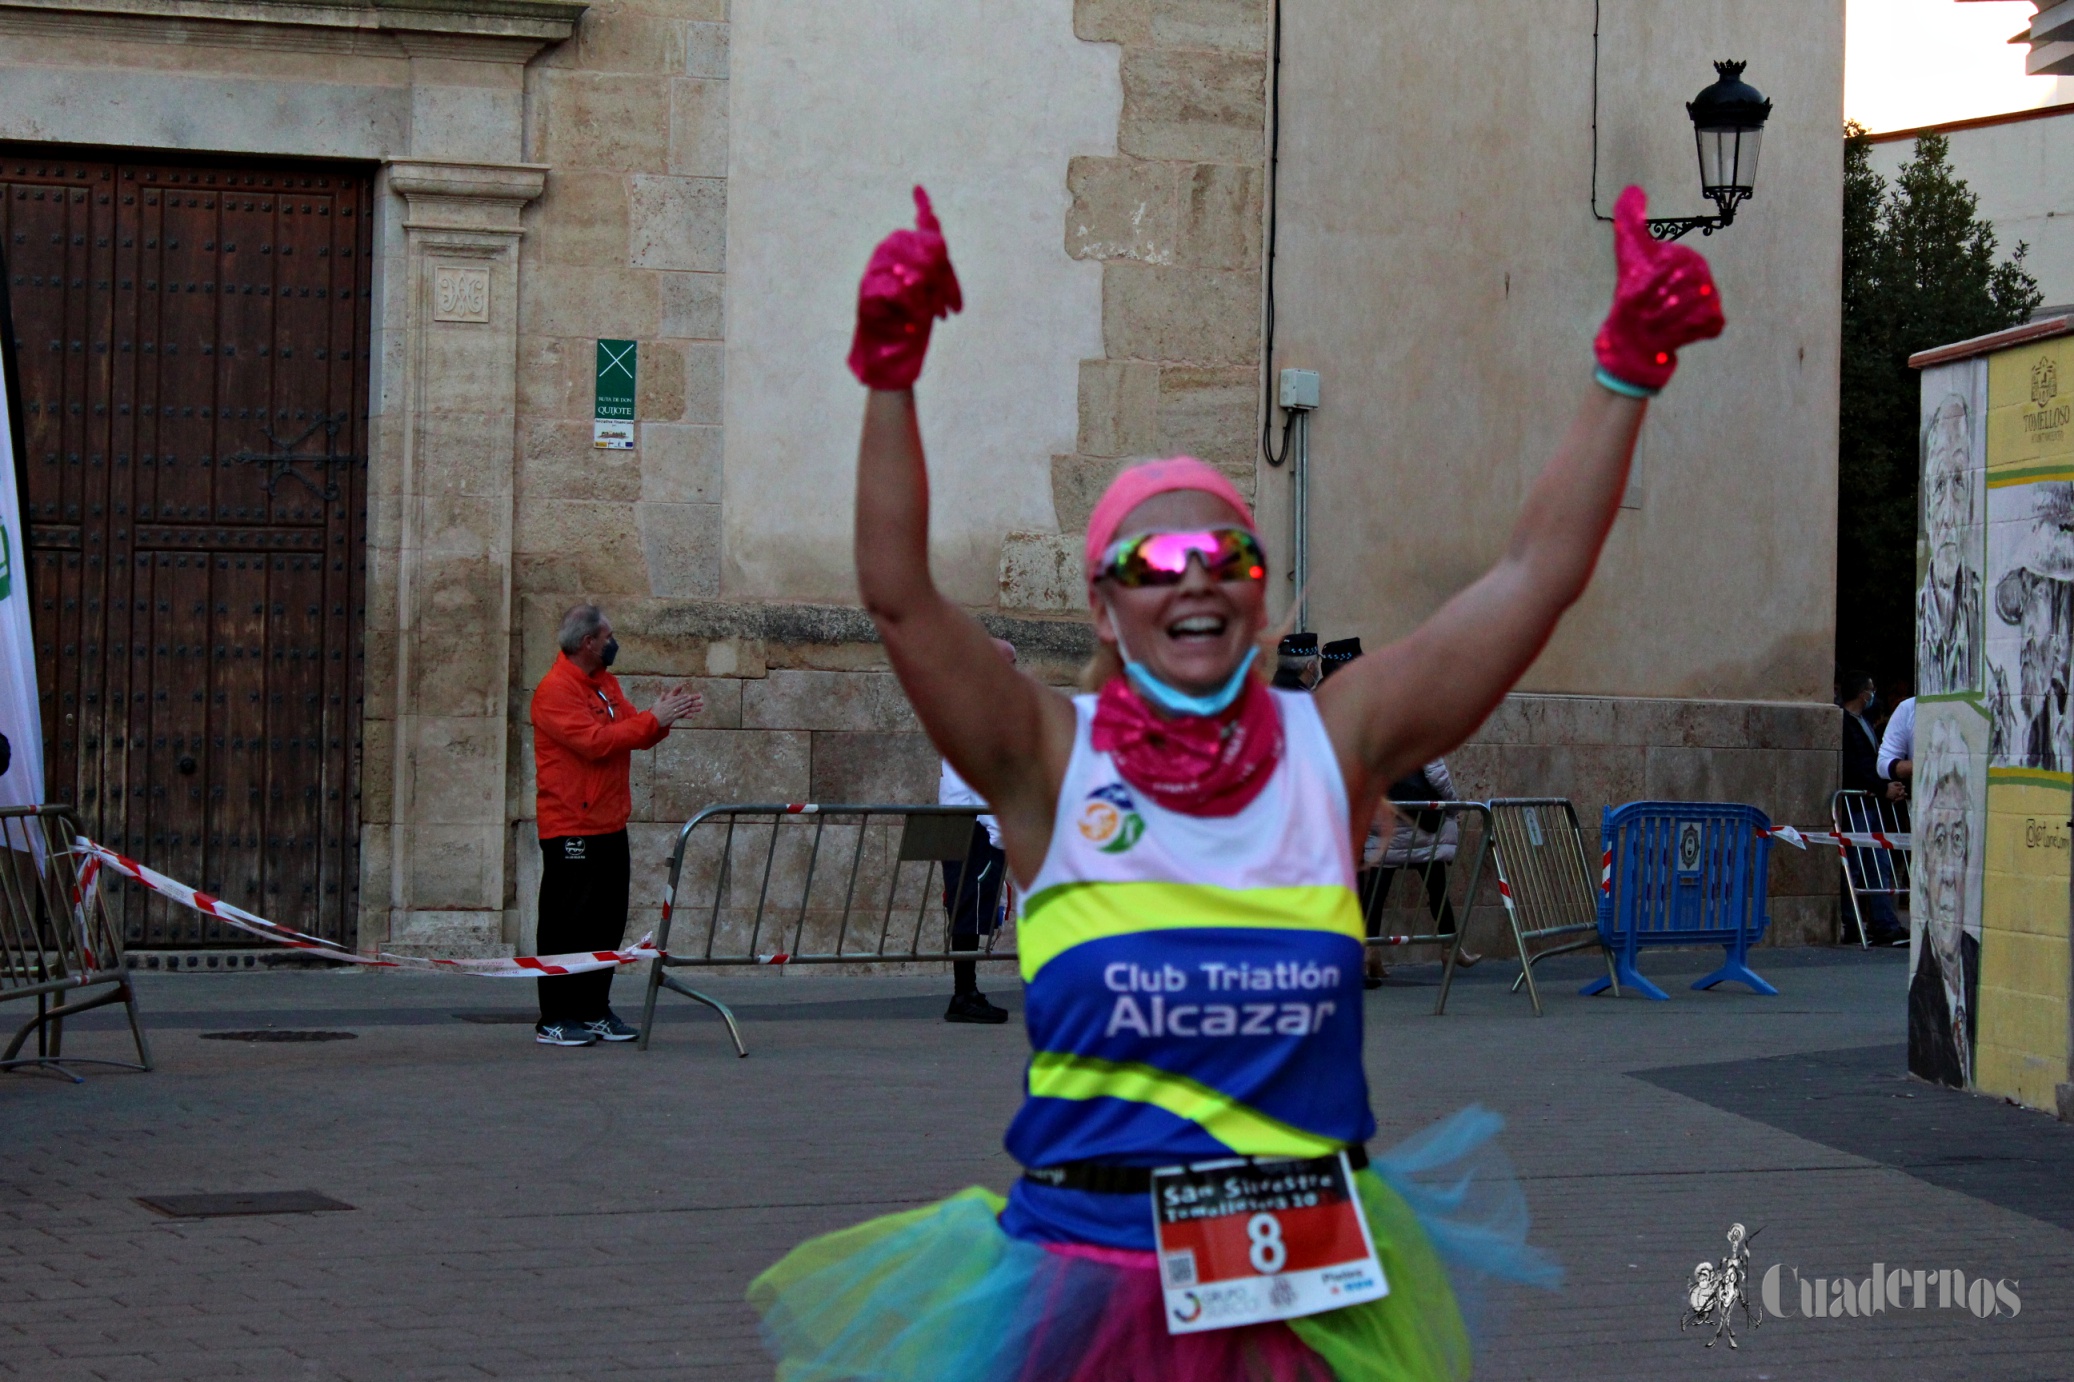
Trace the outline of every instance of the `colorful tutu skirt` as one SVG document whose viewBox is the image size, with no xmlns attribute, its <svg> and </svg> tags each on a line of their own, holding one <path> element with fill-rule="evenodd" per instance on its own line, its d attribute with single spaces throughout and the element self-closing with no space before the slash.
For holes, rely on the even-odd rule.
<svg viewBox="0 0 2074 1382">
<path fill-rule="evenodd" d="M 777 1363 L 777 1382 L 1428 1382 L 1469 1377 L 1472 1333 L 1487 1323 L 1497 1283 L 1555 1286 L 1561 1273 L 1547 1257 L 1527 1244 L 1525 1201 L 1494 1139 L 1503 1120 L 1472 1106 L 1377 1157 L 1355 1182 L 1391 1292 L 1380 1300 L 1287 1321 L 1172 1336 L 1165 1327 L 1161 1285 L 1153 1253 L 1023 1242 L 999 1228 L 1000 1196 L 975 1187 L 931 1206 L 883 1217 L 802 1244 L 752 1283 L 749 1294 Z"/>
</svg>

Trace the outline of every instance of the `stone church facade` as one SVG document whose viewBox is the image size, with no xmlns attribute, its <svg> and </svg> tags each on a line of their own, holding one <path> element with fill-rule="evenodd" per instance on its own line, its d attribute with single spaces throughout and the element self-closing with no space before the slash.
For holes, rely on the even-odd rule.
<svg viewBox="0 0 2074 1382">
<path fill-rule="evenodd" d="M 1280 139 L 1272 144 L 1273 12 L 1258 0 L 1019 0 L 978 13 L 919 0 L 864 7 L 809 0 L 0 0 L 0 175 L 22 227 L 60 226 L 45 195 L 78 195 L 83 270 L 8 244 L 18 324 L 40 310 L 86 365 L 69 375 L 17 327 L 26 396 L 33 555 L 53 573 L 43 681 L 54 799 L 129 800 L 128 836 L 277 919 L 399 951 L 464 955 L 527 947 L 536 870 L 527 701 L 568 603 L 595 598 L 613 616 L 634 701 L 690 678 L 708 707 L 635 763 L 635 932 L 652 923 L 675 827 L 712 801 L 929 800 L 936 764 L 848 586 L 849 474 L 859 400 L 841 365 L 855 273 L 918 179 L 937 194 L 971 307 L 947 325 L 922 391 L 935 464 L 940 578 L 1047 678 L 1064 684 L 1090 647 L 1071 557 L 1100 486 L 1130 458 L 1187 450 L 1227 469 L 1281 530 L 1288 472 L 1261 461 L 1269 368 L 1318 366 L 1328 381 L 1313 454 L 1320 625 L 1374 640 L 1402 630 L 1495 553 L 1522 484 L 1555 436 L 1524 421 L 1565 414 L 1611 273 L 1583 179 L 1591 161 L 1690 203 L 1690 135 L 1660 129 L 1716 57 L 1745 45 L 1779 101 L 1763 199 L 1709 250 L 1745 335 L 1663 411 L 1592 601 L 1455 765 L 1469 795 L 1569 795 L 1583 811 L 1641 796 L 1750 800 L 1794 822 L 1823 819 L 1835 780 L 1836 712 L 1826 704 L 1834 544 L 1836 158 L 1842 7 L 1749 0 L 1671 37 L 1668 0 L 1609 5 L 1610 70 L 1632 72 L 1595 137 L 1587 114 L 1590 24 L 1552 0 L 1465 29 L 1454 5 L 1346 6 L 1285 21 Z M 145 175 L 209 228 L 199 281 L 166 268 L 149 312 L 187 311 L 215 363 L 189 378 L 155 355 L 156 410 L 214 388 L 210 428 L 182 440 L 124 392 L 125 321 L 144 344 L 146 260 L 124 261 L 124 237 L 166 240 L 110 203 L 103 317 L 92 197 Z M 271 259 L 272 325 L 238 327 L 254 274 L 231 260 L 233 195 L 259 243 L 325 254 L 328 346 L 293 345 L 286 257 Z M 285 553 L 314 564 L 266 570 L 246 632 L 152 624 L 145 587 L 95 573 L 194 569 L 196 619 L 233 621 L 245 552 Z M 596 342 L 638 342 L 635 448 L 593 447 Z M 1777 933 L 1812 938 L 1834 927 L 1834 874 L 1817 860 L 1782 862 L 1773 892 Z M 145 514 L 144 456 L 219 459 L 182 529 Z M 255 345 L 264 336 L 276 390 L 321 388 L 327 404 L 232 419 Z M 111 707 L 149 686 L 223 711 L 182 725 Z M 1335 400 L 1399 409 L 1403 421 L 1334 430 Z M 235 696 L 284 707 L 243 746 Z M 1280 320 L 1271 355 L 1263 304 L 1272 234 Z M 305 199 L 352 233 L 302 240 Z M 208 945 L 209 935 L 152 931 L 138 945 Z M 222 682 L 243 639 L 256 670 Z"/>
</svg>

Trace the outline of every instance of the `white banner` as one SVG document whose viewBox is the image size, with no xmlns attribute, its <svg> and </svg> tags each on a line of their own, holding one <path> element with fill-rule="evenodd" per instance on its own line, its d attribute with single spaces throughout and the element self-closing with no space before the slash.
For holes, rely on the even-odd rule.
<svg viewBox="0 0 2074 1382">
<path fill-rule="evenodd" d="M 12 421 L 16 400 L 0 386 L 0 730 L 10 745 L 12 762 L 0 780 L 0 806 L 33 805 L 43 801 L 43 753 L 28 578 L 26 531 L 22 518 L 22 496 L 17 493 Z M 0 320 L 0 331 L 12 331 L 12 323 Z"/>
</svg>

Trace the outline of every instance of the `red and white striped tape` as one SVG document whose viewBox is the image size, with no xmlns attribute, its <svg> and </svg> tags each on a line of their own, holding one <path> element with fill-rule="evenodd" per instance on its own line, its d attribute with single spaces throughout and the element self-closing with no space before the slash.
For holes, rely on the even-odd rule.
<svg viewBox="0 0 2074 1382">
<path fill-rule="evenodd" d="M 429 958 L 386 954 L 365 956 L 331 941 L 284 927 L 169 877 L 82 836 L 75 839 L 75 851 L 81 858 L 80 883 L 75 895 L 75 919 L 85 937 L 86 902 L 103 867 L 176 902 L 253 935 L 337 961 L 364 965 L 467 974 L 479 977 L 549 977 L 604 969 L 663 956 L 647 936 L 629 949 L 503 958 Z"/>
<path fill-rule="evenodd" d="M 1896 852 L 1912 852 L 1912 834 L 1908 832 L 1840 832 L 1829 830 L 1802 830 L 1789 826 L 1776 826 L 1760 832 L 1804 850 L 1808 842 L 1826 843 L 1837 847 L 1874 848 Z"/>
<path fill-rule="evenodd" d="M 1829 844 L 1839 848 L 1871 848 L 1897 852 L 1912 852 L 1912 834 L 1908 832 L 1841 832 L 1821 830 L 1803 830 L 1790 826 L 1782 825 L 1756 830 L 1759 835 L 1780 840 L 1796 848 L 1805 850 L 1809 842 Z M 1610 894 L 1613 874 L 1613 852 L 1609 845 L 1602 854 L 1601 892 Z M 1501 896 L 1505 890 L 1500 882 Z"/>
</svg>

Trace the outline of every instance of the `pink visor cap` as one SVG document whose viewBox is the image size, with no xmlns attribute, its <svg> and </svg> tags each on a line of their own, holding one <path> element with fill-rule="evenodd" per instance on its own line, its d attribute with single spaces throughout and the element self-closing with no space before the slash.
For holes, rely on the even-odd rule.
<svg viewBox="0 0 2074 1382">
<path fill-rule="evenodd" d="M 1114 479 L 1093 510 L 1087 531 L 1085 553 L 1086 577 L 1091 584 L 1101 573 L 1104 557 L 1129 513 L 1150 498 L 1165 493 L 1190 490 L 1205 492 L 1231 506 L 1249 530 L 1255 527 L 1252 511 L 1233 484 L 1221 472 L 1194 457 L 1181 456 L 1140 464 L 1123 471 Z"/>
</svg>

